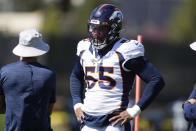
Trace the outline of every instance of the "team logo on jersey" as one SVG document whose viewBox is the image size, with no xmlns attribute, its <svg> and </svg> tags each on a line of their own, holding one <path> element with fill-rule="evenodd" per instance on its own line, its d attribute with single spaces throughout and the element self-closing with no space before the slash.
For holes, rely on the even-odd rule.
<svg viewBox="0 0 196 131">
<path fill-rule="evenodd" d="M 90 23 L 95 24 L 100 24 L 100 21 L 98 20 L 92 19 L 90 22 Z"/>
</svg>

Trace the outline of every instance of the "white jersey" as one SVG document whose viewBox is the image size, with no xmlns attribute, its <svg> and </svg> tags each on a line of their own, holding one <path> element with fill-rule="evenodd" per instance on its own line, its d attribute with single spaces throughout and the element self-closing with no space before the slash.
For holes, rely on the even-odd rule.
<svg viewBox="0 0 196 131">
<path fill-rule="evenodd" d="M 129 40 L 122 38 L 115 43 L 111 50 L 107 52 L 107 54 L 102 57 L 96 56 L 96 51 L 92 49 L 91 43 L 87 39 L 83 40 L 78 43 L 77 51 L 77 55 L 80 56 L 80 62 L 83 68 L 85 76 L 85 80 L 87 84 L 87 88 L 85 94 L 84 102 L 82 108 L 84 112 L 90 115 L 96 116 L 105 115 L 111 113 L 116 110 L 127 108 L 128 102 L 128 96 L 134 80 L 135 74 L 133 73 L 126 74 L 128 70 L 122 67 L 124 61 L 144 55 L 144 48 L 142 44 L 135 40 Z"/>
</svg>

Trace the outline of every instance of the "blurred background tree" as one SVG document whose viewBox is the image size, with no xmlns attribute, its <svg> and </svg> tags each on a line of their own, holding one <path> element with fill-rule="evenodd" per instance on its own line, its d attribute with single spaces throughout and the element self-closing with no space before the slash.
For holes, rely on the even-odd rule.
<svg viewBox="0 0 196 131">
<path fill-rule="evenodd" d="M 28 11 L 29 12 L 38 10 L 44 7 L 44 1 L 42 0 L 16 0 L 14 1 L 15 9 L 13 10 L 17 11 L 21 12 L 22 11 L 26 11 L 24 12 Z"/>
<path fill-rule="evenodd" d="M 183 5 L 178 6 L 171 16 L 171 21 L 168 30 L 169 30 L 168 32 L 169 34 L 168 35 L 175 44 L 182 44 L 187 43 L 187 44 L 192 42 L 196 40 L 196 29 L 195 31 L 196 23 L 196 13 L 195 9 L 196 5 L 196 1 L 194 0 L 187 0 L 187 2 Z"/>
<path fill-rule="evenodd" d="M 45 34 L 51 37 L 56 37 L 58 39 L 63 37 L 65 32 L 67 28 L 66 28 L 65 24 L 67 20 L 66 18 L 66 14 L 70 9 L 70 1 L 68 0 L 60 0 L 56 1 L 53 1 L 49 3 L 47 3 L 45 7 L 42 8 L 42 12 L 44 16 L 44 20 L 41 29 L 41 31 Z"/>
</svg>

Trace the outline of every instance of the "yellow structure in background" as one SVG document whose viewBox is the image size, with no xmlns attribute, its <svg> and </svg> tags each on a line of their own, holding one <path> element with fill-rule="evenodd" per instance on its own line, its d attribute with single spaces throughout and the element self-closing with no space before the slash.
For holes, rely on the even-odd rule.
<svg viewBox="0 0 196 131">
<path fill-rule="evenodd" d="M 28 28 L 33 28 L 40 29 L 41 25 L 43 22 L 43 15 L 39 12 L 1 12 L 0 15 L 1 20 L 0 21 L 0 32 L 4 32 L 10 34 L 18 35 L 18 34 L 21 30 L 30 29 Z"/>
<path fill-rule="evenodd" d="M 68 118 L 68 114 L 66 112 L 60 111 L 54 111 L 51 116 L 51 124 L 54 131 L 70 131 L 68 125 L 68 120 L 69 122 Z"/>
</svg>

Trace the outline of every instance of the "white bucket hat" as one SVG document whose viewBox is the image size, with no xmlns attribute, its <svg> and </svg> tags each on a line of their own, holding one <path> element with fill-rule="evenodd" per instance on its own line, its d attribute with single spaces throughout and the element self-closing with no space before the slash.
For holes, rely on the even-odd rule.
<svg viewBox="0 0 196 131">
<path fill-rule="evenodd" d="M 25 30 L 21 32 L 20 31 L 19 38 L 19 42 L 17 46 L 13 49 L 13 54 L 18 55 L 16 56 L 29 57 L 34 57 L 42 55 L 48 52 L 50 47 L 49 46 L 49 45 L 42 40 L 42 36 L 41 33 L 40 33 L 35 29 L 28 29 L 26 30 Z"/>
<path fill-rule="evenodd" d="M 194 42 L 191 44 L 190 43 L 190 48 L 194 50 L 195 52 L 196 50 L 196 41 Z"/>
</svg>

